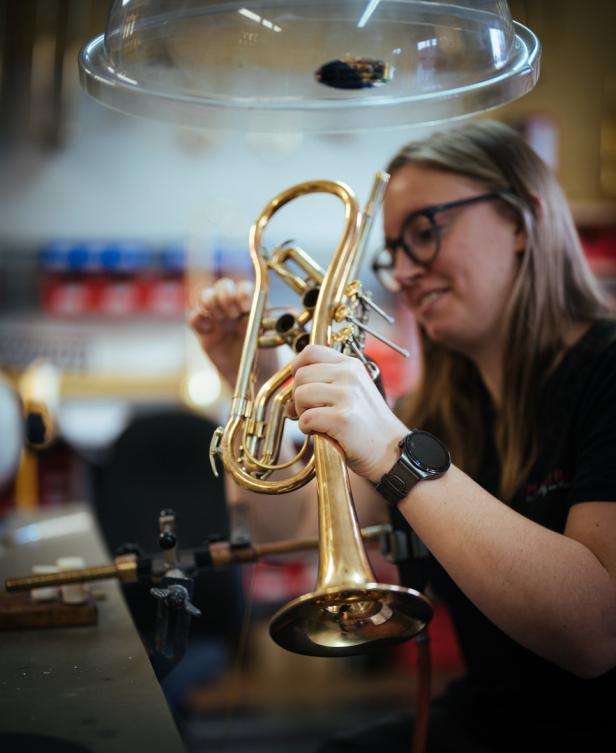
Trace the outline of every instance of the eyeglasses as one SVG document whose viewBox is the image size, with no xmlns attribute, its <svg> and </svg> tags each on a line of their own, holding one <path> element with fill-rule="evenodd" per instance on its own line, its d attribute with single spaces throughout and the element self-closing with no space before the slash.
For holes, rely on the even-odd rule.
<svg viewBox="0 0 616 753">
<path fill-rule="evenodd" d="M 396 251 L 400 248 L 412 262 L 427 269 L 433 263 L 440 249 L 443 225 L 438 224 L 435 216 L 443 212 L 471 205 L 480 202 L 502 198 L 506 198 L 506 194 L 502 192 L 490 192 L 468 198 L 431 206 L 410 213 L 405 219 L 402 224 L 400 236 L 394 239 L 385 238 L 385 245 L 375 256 L 372 263 L 372 270 L 382 284 L 388 289 L 394 292 L 398 291 L 400 287 L 393 275 Z"/>
</svg>

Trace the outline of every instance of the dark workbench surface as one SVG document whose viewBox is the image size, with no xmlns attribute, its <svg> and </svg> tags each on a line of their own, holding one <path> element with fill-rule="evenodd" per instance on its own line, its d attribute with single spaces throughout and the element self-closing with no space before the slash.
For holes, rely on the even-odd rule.
<svg viewBox="0 0 616 753">
<path fill-rule="evenodd" d="M 133 751 L 180 753 L 184 748 L 159 685 L 116 582 L 103 581 L 91 585 L 92 589 L 104 593 L 104 600 L 98 602 L 98 624 L 93 626 L 5 631 L 0 633 L 0 750 L 23 753 L 30 750 L 45 753 L 129 753 Z M 89 511 L 82 506 L 63 510 L 62 527 L 74 527 L 74 532 L 45 539 L 16 543 L 15 538 L 34 539 L 41 529 L 7 526 L 0 527 L 0 588 L 4 591 L 4 577 L 30 575 L 33 564 L 53 564 L 59 556 L 82 556 L 87 566 L 107 563 L 109 559 Z M 64 741 L 54 746 L 53 741 L 37 741 L 27 735 L 49 736 Z"/>
</svg>

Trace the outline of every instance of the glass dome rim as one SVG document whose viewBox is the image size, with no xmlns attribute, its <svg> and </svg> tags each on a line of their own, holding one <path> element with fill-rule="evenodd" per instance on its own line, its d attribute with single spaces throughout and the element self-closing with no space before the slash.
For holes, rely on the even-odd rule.
<svg viewBox="0 0 616 753">
<path fill-rule="evenodd" d="M 159 102 L 180 103 L 186 107 L 234 110 L 240 112 L 259 110 L 274 114 L 282 112 L 308 112 L 317 113 L 326 110 L 346 111 L 368 109 L 375 107 L 402 108 L 424 102 L 436 102 L 461 98 L 473 91 L 492 88 L 518 77 L 528 78 L 523 73 L 531 73 L 539 62 L 541 47 L 537 35 L 522 23 L 512 20 L 514 32 L 514 54 L 505 66 L 493 71 L 493 75 L 466 85 L 405 96 L 384 97 L 358 97 L 343 99 L 288 98 L 284 100 L 274 100 L 267 98 L 209 97 L 174 93 L 169 91 L 145 88 L 138 82 L 122 75 L 107 59 L 105 43 L 106 32 L 98 35 L 85 44 L 79 52 L 79 70 L 82 86 L 94 98 L 113 108 L 111 91 L 121 89 L 125 93 L 130 93 L 136 100 L 155 99 Z M 520 95 L 515 95 L 503 98 L 503 104 Z M 140 112 L 136 106 L 133 110 L 121 110 L 127 112 Z M 107 89 L 110 96 L 100 96 Z"/>
</svg>

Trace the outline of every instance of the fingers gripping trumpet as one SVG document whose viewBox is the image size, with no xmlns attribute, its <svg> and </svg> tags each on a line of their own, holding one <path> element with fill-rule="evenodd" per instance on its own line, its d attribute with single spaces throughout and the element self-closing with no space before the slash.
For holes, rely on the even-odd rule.
<svg viewBox="0 0 616 753">
<path fill-rule="evenodd" d="M 370 227 L 382 200 L 389 176 L 378 172 L 363 213 L 348 186 L 334 181 L 311 181 L 292 186 L 270 201 L 258 217 L 250 232 L 250 253 L 255 273 L 255 287 L 228 423 L 216 430 L 209 452 L 214 471 L 219 457 L 225 469 L 239 485 L 250 490 L 268 494 L 281 494 L 297 489 L 316 476 L 319 528 L 319 568 L 315 590 L 292 601 L 274 616 L 269 630 L 275 642 L 297 653 L 326 656 L 361 653 L 372 648 L 409 639 L 423 629 L 433 614 L 428 600 L 419 592 L 395 585 L 377 583 L 362 544 L 344 457 L 327 436 L 315 435 L 312 439 L 312 454 L 308 459 L 310 440 L 308 436 L 295 458 L 281 465 L 277 462 L 291 391 L 289 365 L 278 370 L 255 394 L 257 349 L 288 343 L 298 352 L 308 343 L 332 347 L 361 359 L 375 379 L 379 370 L 363 354 L 366 332 L 375 335 L 402 354 L 409 354 L 374 331 L 366 323 L 371 310 L 393 322 L 373 301 L 356 278 Z M 294 198 L 313 193 L 326 193 L 338 197 L 344 205 L 345 227 L 326 272 L 303 251 L 287 242 L 269 252 L 262 247 L 263 233 L 272 216 Z M 274 272 L 301 297 L 302 313 L 273 317 L 267 307 L 270 272 Z M 271 479 L 272 472 L 286 468 L 307 457 L 301 472 L 285 478 Z M 289 263 L 300 269 L 302 276 L 290 270 Z"/>
</svg>

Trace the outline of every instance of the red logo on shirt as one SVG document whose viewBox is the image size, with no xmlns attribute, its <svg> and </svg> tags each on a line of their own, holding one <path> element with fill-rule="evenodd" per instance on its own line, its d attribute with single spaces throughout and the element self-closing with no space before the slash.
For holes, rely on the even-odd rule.
<svg viewBox="0 0 616 753">
<path fill-rule="evenodd" d="M 526 485 L 523 494 L 523 498 L 525 502 L 530 502 L 546 496 L 551 492 L 570 488 L 570 480 L 568 474 L 561 469 L 554 469 L 548 473 L 540 483 L 530 483 Z"/>
</svg>

